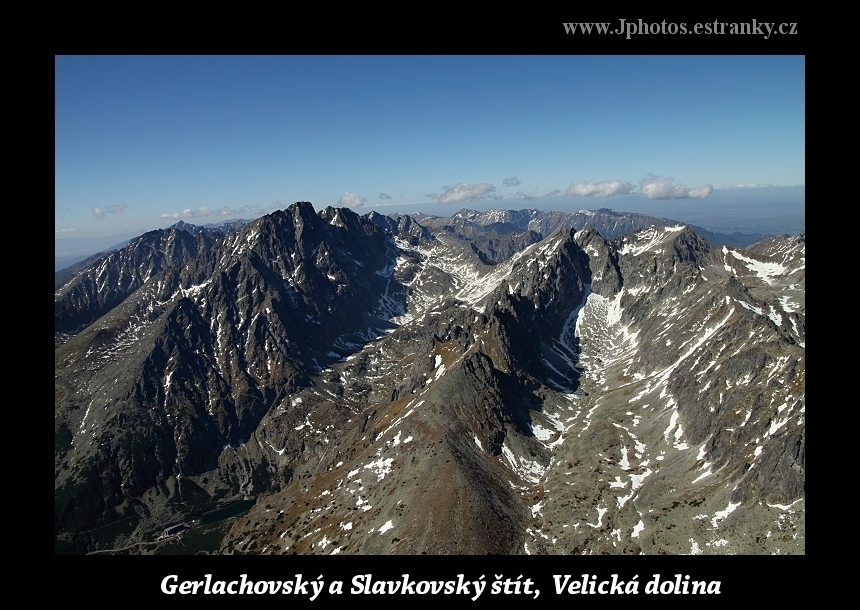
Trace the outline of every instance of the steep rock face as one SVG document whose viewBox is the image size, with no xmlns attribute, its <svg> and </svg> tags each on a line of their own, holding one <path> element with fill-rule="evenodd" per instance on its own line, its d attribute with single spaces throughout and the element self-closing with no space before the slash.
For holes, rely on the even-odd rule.
<svg viewBox="0 0 860 610">
<path fill-rule="evenodd" d="M 344 337 L 366 335 L 372 328 L 391 257 L 384 234 L 377 227 L 347 210 L 327 210 L 315 215 L 310 204 L 297 204 L 288 210 L 262 218 L 176 270 L 174 266 L 153 277 L 129 299 L 56 349 L 57 401 L 54 422 L 58 430 L 56 520 L 66 545 L 101 545 L 100 539 L 84 533 L 97 523 L 129 522 L 125 535 L 156 512 L 166 520 L 222 497 L 258 492 L 266 476 L 252 455 L 237 454 L 236 448 L 246 446 L 264 414 L 324 361 L 341 358 L 334 349 L 350 349 Z M 92 506 L 81 510 L 81 489 L 88 489 Z M 102 481 L 94 491 L 92 471 L 101 473 Z M 191 484 L 195 487 L 194 501 L 183 501 Z"/>
<path fill-rule="evenodd" d="M 73 280 L 77 276 L 114 252 L 116 250 L 111 250 L 95 254 L 64 269 L 60 270 L 55 273 L 55 291 L 59 290 Z"/>
<path fill-rule="evenodd" d="M 358 411 L 335 432 L 315 411 L 302 424 L 331 439 L 321 460 L 314 462 L 309 478 L 296 478 L 282 492 L 263 498 L 245 518 L 238 521 L 222 545 L 222 552 L 239 553 L 377 553 L 438 554 L 461 553 L 516 553 L 521 533 L 522 509 L 508 484 L 504 467 L 482 458 L 482 449 L 473 438 L 500 445 L 511 420 L 490 362 L 477 351 L 464 356 L 458 362 L 450 345 L 436 344 L 443 357 L 442 373 L 401 400 L 372 404 Z M 300 395 L 302 402 L 313 399 Z M 443 368 L 446 359 L 451 370 Z"/>
<path fill-rule="evenodd" d="M 528 230 L 523 232 L 503 234 L 493 231 L 486 231 L 472 240 L 473 248 L 483 257 L 483 261 L 488 264 L 493 264 L 507 260 L 517 253 L 542 240 L 543 235 L 534 231 Z"/>
<path fill-rule="evenodd" d="M 294 430 L 301 430 L 305 442 L 325 449 L 324 455 L 312 460 L 313 468 L 278 494 L 263 498 L 247 517 L 238 521 L 222 546 L 222 552 L 309 553 L 521 553 L 528 513 L 520 495 L 540 478 L 552 455 L 535 436 L 534 429 L 546 424 L 540 398 L 531 392 L 541 387 L 545 373 L 538 356 L 533 362 L 528 355 L 540 353 L 540 337 L 534 316 L 517 320 L 518 308 L 535 309 L 530 300 L 501 291 L 501 304 L 488 295 L 485 314 L 461 302 L 425 316 L 420 325 L 408 324 L 348 360 L 322 372 L 321 383 L 290 398 L 292 409 L 330 397 L 349 407 L 353 415 L 337 433 L 313 415 L 313 408 Z M 571 254 L 580 260 L 571 236 L 560 236 L 548 268 Z M 273 422 L 280 417 L 298 423 L 287 407 L 271 412 L 260 429 L 288 429 Z M 555 292 L 547 300 L 561 302 Z"/>
<path fill-rule="evenodd" d="M 783 265 L 793 262 L 795 264 L 802 264 L 805 257 L 805 234 L 801 234 L 793 236 L 785 234 L 764 239 L 750 246 L 746 250 L 749 252 L 763 256 L 776 259 Z"/>
<path fill-rule="evenodd" d="M 366 217 L 392 235 L 397 235 L 407 239 L 410 245 L 414 246 L 418 245 L 420 239 L 429 240 L 433 238 L 432 234 L 428 229 L 412 219 L 410 216 L 403 214 L 398 214 L 390 216 L 385 216 L 375 212 L 371 212 Z"/>
<path fill-rule="evenodd" d="M 178 268 L 166 268 L 96 322 L 56 348 L 55 525 L 58 553 L 126 548 L 130 552 L 158 552 L 157 531 L 243 497 L 256 502 L 206 549 L 226 553 L 721 553 L 804 552 L 805 374 L 802 241 L 779 240 L 745 251 L 714 247 L 684 226 L 651 227 L 608 242 L 590 225 L 576 231 L 564 228 L 492 265 L 460 235 L 426 229 L 415 218 L 357 214 L 300 203 L 255 221 Z"/>
<path fill-rule="evenodd" d="M 590 293 L 575 322 L 582 398 L 572 401 L 577 405 L 564 430 L 577 444 L 563 442 L 554 455 L 566 468 L 551 470 L 543 478 L 534 510 L 540 512 L 541 534 L 525 542 L 532 552 L 692 553 L 707 552 L 803 552 L 804 388 L 802 338 L 778 323 L 785 313 L 777 298 L 765 303 L 752 297 L 755 274 L 749 274 L 749 291 L 726 263 L 748 254 L 714 248 L 681 226 L 641 230 L 620 240 L 618 265 L 624 286 L 616 295 Z M 564 522 L 568 528 L 546 527 L 547 520 Z M 752 270 L 762 261 L 747 263 Z M 777 276 L 763 276 L 777 284 Z"/>
<path fill-rule="evenodd" d="M 168 229 L 149 232 L 134 240 L 124 248 L 107 256 L 96 265 L 80 273 L 55 293 L 55 333 L 73 333 L 88 325 L 108 312 L 153 277 L 166 268 L 180 269 L 200 253 L 210 248 L 215 240 L 207 234 L 194 235 L 180 229 Z"/>
</svg>

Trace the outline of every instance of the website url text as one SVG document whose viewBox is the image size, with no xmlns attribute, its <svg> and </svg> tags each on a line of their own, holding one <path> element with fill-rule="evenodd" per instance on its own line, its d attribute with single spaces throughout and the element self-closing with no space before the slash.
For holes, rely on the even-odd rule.
<svg viewBox="0 0 860 610">
<path fill-rule="evenodd" d="M 618 27 L 613 29 L 611 23 L 563 23 L 566 34 L 626 34 L 627 40 L 636 35 L 682 35 L 686 34 L 705 35 L 760 35 L 767 39 L 776 34 L 785 35 L 797 35 L 797 23 L 761 23 L 754 19 L 750 22 L 733 23 L 716 21 L 707 23 L 698 23 L 688 28 L 687 23 L 668 23 L 664 20 L 660 22 L 648 23 L 640 19 L 636 22 L 621 19 Z"/>
</svg>

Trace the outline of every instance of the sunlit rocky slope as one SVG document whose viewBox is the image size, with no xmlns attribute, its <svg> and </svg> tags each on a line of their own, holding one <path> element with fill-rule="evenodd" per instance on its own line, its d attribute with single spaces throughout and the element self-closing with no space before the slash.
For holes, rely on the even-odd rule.
<svg viewBox="0 0 860 610">
<path fill-rule="evenodd" d="M 805 436 L 805 248 L 803 236 L 770 238 L 743 250 L 711 244 L 687 226 L 662 222 L 605 239 L 585 217 L 599 223 L 601 211 L 574 218 L 525 210 L 519 216 L 464 211 L 452 218 L 367 215 L 298 203 L 209 242 L 182 230 L 158 243 L 186 245 L 156 262 L 85 270 L 56 294 L 55 527 L 57 552 L 157 552 L 170 542 L 154 542 L 163 529 L 243 498 L 255 501 L 250 511 L 227 523 L 205 550 L 226 553 L 694 553 L 804 553 Z M 116 261 L 138 261 L 123 249 Z"/>
</svg>

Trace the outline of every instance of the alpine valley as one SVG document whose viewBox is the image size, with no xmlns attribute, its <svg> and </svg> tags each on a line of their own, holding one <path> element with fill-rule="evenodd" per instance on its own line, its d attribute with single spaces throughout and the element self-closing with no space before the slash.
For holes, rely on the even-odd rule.
<svg viewBox="0 0 860 610">
<path fill-rule="evenodd" d="M 203 228 L 185 224 L 150 232 L 65 272 L 55 294 L 55 552 L 138 554 L 804 554 L 805 550 L 805 236 L 743 239 L 644 215 L 618 212 L 462 211 L 450 217 L 365 214 L 301 202 L 250 222 Z"/>
</svg>

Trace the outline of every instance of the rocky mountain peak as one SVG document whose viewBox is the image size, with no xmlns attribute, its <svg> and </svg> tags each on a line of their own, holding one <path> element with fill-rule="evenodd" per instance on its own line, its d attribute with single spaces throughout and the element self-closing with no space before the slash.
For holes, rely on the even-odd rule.
<svg viewBox="0 0 860 610">
<path fill-rule="evenodd" d="M 90 317 L 85 328 L 71 328 L 55 348 L 55 536 L 57 552 L 181 552 L 176 540 L 156 540 L 167 527 L 246 504 L 245 513 L 220 521 L 216 532 L 194 524 L 183 540 L 220 553 L 740 553 L 804 552 L 805 388 L 804 240 L 776 238 L 745 250 L 713 246 L 688 227 L 675 223 L 640 227 L 611 239 L 602 234 L 599 222 L 621 229 L 631 218 L 601 209 L 574 227 L 573 216 L 536 212 L 488 215 L 463 209 L 458 218 L 367 215 L 329 207 L 316 213 L 306 201 L 268 215 L 218 239 L 173 228 L 98 261 L 56 297 L 58 328 L 72 312 Z"/>
</svg>

